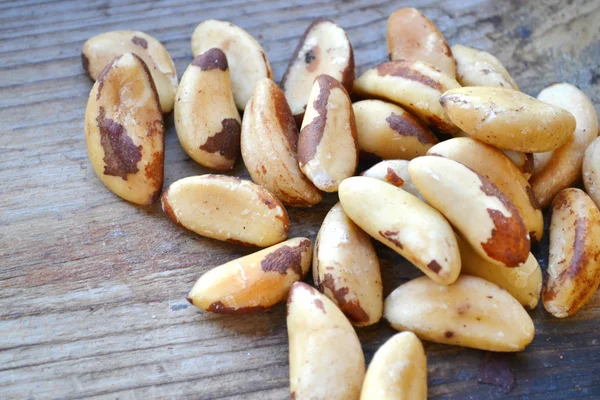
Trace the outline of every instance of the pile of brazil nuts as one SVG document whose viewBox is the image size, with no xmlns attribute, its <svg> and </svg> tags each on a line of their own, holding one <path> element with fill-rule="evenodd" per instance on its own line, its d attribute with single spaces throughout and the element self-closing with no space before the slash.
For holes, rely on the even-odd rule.
<svg viewBox="0 0 600 400">
<path fill-rule="evenodd" d="M 228 22 L 207 19 L 192 32 L 193 59 L 179 81 L 172 59 L 159 41 L 140 31 L 112 31 L 87 40 L 81 53 L 84 68 L 94 81 L 85 113 L 85 135 L 90 161 L 99 179 L 119 197 L 140 205 L 150 204 L 161 198 L 163 211 L 170 220 L 201 236 L 264 249 L 213 268 L 198 279 L 187 298 L 195 306 L 210 313 L 255 314 L 287 300 L 291 398 L 298 399 L 418 399 L 427 397 L 427 361 L 420 339 L 498 352 L 522 351 L 534 338 L 534 324 L 526 309 L 536 308 L 541 295 L 546 311 L 559 318 L 571 316 L 584 306 L 600 284 L 600 142 L 595 107 L 583 92 L 568 83 L 553 84 L 540 92 L 537 99 L 524 94 L 498 59 L 486 52 L 461 45 L 450 47 L 437 27 L 415 8 L 402 8 L 392 13 L 387 24 L 389 59 L 355 77 L 353 48 L 344 30 L 332 20 L 318 19 L 309 26 L 296 47 L 279 87 L 275 82 L 265 50 L 248 32 Z M 163 190 L 164 146 L 164 114 L 172 111 L 181 148 L 198 164 L 216 171 L 232 170 L 240 155 L 253 181 L 218 174 L 184 177 Z M 286 207 L 310 207 L 321 201 L 325 192 L 338 194 L 340 200 L 327 214 L 314 243 L 306 237 L 288 238 L 290 223 Z M 372 238 L 393 249 L 425 275 L 401 285 L 383 300 L 381 272 Z M 383 316 L 399 332 L 378 349 L 367 369 L 355 328 L 377 324 Z M 545 280 L 530 247 L 544 235 L 542 208 L 551 207 L 549 264 Z M 372 160 L 372 167 L 356 177 L 359 160 Z M 312 267 L 314 287 L 302 281 Z M 588 193 L 573 187 L 582 180 Z"/>
</svg>

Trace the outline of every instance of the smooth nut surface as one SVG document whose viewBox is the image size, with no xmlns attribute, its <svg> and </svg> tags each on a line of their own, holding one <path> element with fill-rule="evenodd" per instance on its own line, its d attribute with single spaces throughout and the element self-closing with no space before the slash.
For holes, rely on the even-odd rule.
<svg viewBox="0 0 600 400">
<path fill-rule="evenodd" d="M 424 123 L 402 108 L 394 104 L 378 100 L 363 100 L 353 104 L 357 130 L 359 151 L 374 155 L 383 159 L 402 159 L 409 160 L 418 156 L 425 155 L 428 149 L 439 141 Z"/>
<path fill-rule="evenodd" d="M 345 316 L 334 303 L 315 289 L 302 282 L 297 282 L 292 287 L 289 294 L 287 306 L 287 321 L 289 344 L 290 386 L 291 398 L 297 400 L 358 400 L 365 373 L 364 355 L 358 338 L 353 327 Z"/>
<path fill-rule="evenodd" d="M 476 251 L 480 256 L 493 263 L 510 267 L 517 267 L 527 260 L 530 250 L 530 240 L 527 228 L 513 202 L 487 178 L 462 164 L 446 158 L 434 156 L 427 156 L 414 159 L 409 164 L 409 172 L 417 189 L 430 205 L 442 213 Z"/>
<path fill-rule="evenodd" d="M 344 313 L 353 325 L 360 326 L 372 325 L 380 320 L 382 314 L 383 304 L 382 283 L 378 259 L 369 236 L 350 220 L 338 202 L 329 212 L 323 222 L 316 239 L 313 261 L 313 279 L 318 289 L 334 302 Z"/>
<path fill-rule="evenodd" d="M 286 299 L 290 288 L 294 282 L 301 280 L 310 268 L 312 247 L 309 238 L 293 238 L 257 252 L 231 261 L 216 267 L 203 274 L 194 285 L 187 297 L 188 301 L 202 310 L 218 313 L 233 314 L 246 314 L 265 310 Z"/>
<path fill-rule="evenodd" d="M 137 31 L 111 31 L 94 36 L 85 42 L 82 51 L 82 63 L 84 69 L 91 79 L 97 80 L 107 64 L 117 57 L 127 53 L 133 53 L 139 56 L 145 63 L 153 78 L 160 100 L 162 113 L 168 113 L 173 110 L 175 95 L 177 88 L 178 78 L 174 63 L 164 46 L 155 38 L 143 32 Z"/>
<path fill-rule="evenodd" d="M 181 79 L 177 92 L 174 114 L 175 125 L 180 144 L 187 154 L 202 166 L 219 170 L 229 170 L 233 167 L 240 152 L 240 141 L 241 119 L 233 98 L 226 55 L 219 48 L 213 48 L 195 58 L 186 70 Z"/>
<path fill-rule="evenodd" d="M 162 195 L 162 207 L 167 216 L 174 222 L 203 236 L 238 244 L 263 247 L 269 246 L 284 240 L 287 236 L 289 228 L 289 221 L 287 212 L 281 203 L 267 190 L 251 182 L 228 176 L 211 174 L 184 178 L 172 183 Z"/>
<path fill-rule="evenodd" d="M 600 284 L 600 212 L 594 203 L 582 190 L 570 188 L 562 191 L 557 195 L 552 204 L 552 214 L 550 226 L 550 253 L 545 286 L 543 292 L 543 302 L 545 309 L 556 317 L 563 318 L 574 314 L 587 303 Z"/>
<path fill-rule="evenodd" d="M 414 196 L 403 190 L 376 179 L 364 177 L 352 177 L 343 181 L 339 188 L 339 198 L 344 211 L 354 222 L 372 237 L 386 245 L 407 259 L 433 280 L 446 285 L 452 283 L 460 273 L 460 257 L 454 233 L 449 224 L 440 213 Z"/>
<path fill-rule="evenodd" d="M 600 207 L 600 138 L 597 138 L 590 144 L 586 150 L 582 168 L 583 176 L 583 181 L 587 192 L 598 207 Z"/>
<path fill-rule="evenodd" d="M 462 86 L 468 86 L 504 87 L 516 90 L 520 89 L 509 73 L 499 60 L 491 54 L 482 50 L 477 49 L 462 45 L 454 45 L 451 49 L 456 62 L 457 72 L 457 80 Z"/>
<path fill-rule="evenodd" d="M 422 276 L 402 285 L 395 290 L 385 299 L 384 315 L 394 329 L 412 331 L 422 339 L 447 344 L 500 352 L 510 352 L 521 351 L 534 339 L 534 323 L 522 306 L 507 292 L 496 285 L 474 276 L 462 275 L 452 285 L 442 286 Z"/>
<path fill-rule="evenodd" d="M 567 142 L 575 129 L 575 118 L 567 111 L 561 108 L 536 99 L 518 91 L 506 88 L 496 87 L 478 87 L 474 86 L 448 90 L 439 100 L 449 118 L 461 129 L 474 138 L 503 149 L 525 152 L 542 152 L 554 150 Z"/>
<path fill-rule="evenodd" d="M 192 54 L 196 57 L 212 48 L 220 48 L 226 55 L 230 72 L 233 95 L 238 109 L 243 111 L 251 97 L 256 83 L 263 78 L 273 78 L 271 67 L 264 50 L 257 40 L 245 30 L 229 22 L 210 19 L 202 22 L 195 29 L 191 37 Z"/>
<path fill-rule="evenodd" d="M 529 180 L 533 173 L 534 169 L 534 153 L 527 153 L 512 151 L 513 150 L 498 149 L 501 151 L 515 164 L 527 180 Z"/>
<path fill-rule="evenodd" d="M 143 60 L 135 54 L 127 53 L 113 60 L 99 76 L 90 93 L 86 109 L 84 128 L 88 155 L 95 172 L 99 179 L 114 193 L 128 201 L 143 205 L 150 204 L 157 200 L 162 188 L 163 180 L 164 146 L 164 127 L 158 95 L 149 70 Z"/>
<path fill-rule="evenodd" d="M 362 176 L 378 179 L 400 188 L 422 200 L 423 199 L 413 182 L 408 171 L 408 167 L 409 161 L 405 160 L 386 160 L 374 165 L 374 166 L 363 172 L 361 175 Z"/>
</svg>

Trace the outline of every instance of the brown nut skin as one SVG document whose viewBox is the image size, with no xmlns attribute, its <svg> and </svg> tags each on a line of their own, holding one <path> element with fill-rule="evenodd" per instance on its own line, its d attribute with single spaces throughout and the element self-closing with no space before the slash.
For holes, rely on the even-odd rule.
<svg viewBox="0 0 600 400">
<path fill-rule="evenodd" d="M 228 170 L 233 168 L 240 152 L 240 141 L 241 119 L 234 101 L 226 56 L 219 48 L 213 48 L 195 58 L 184 73 L 177 91 L 176 101 L 174 109 L 174 117 L 177 134 L 182 147 L 190 157 L 204 167 L 220 170 Z"/>
<path fill-rule="evenodd" d="M 169 54 L 162 44 L 152 36 L 140 31 L 111 31 L 100 34 L 89 39 L 84 43 L 81 56 L 83 68 L 92 80 L 97 80 L 107 64 L 116 57 L 128 53 L 133 53 L 139 56 L 145 63 L 152 76 L 158 92 L 162 113 L 170 113 L 173 109 L 178 79 L 174 63 Z"/>
<path fill-rule="evenodd" d="M 358 163 L 357 130 L 351 101 L 344 87 L 335 79 L 327 75 L 319 75 L 313 84 L 298 141 L 298 158 L 300 169 L 317 188 L 326 192 L 336 192 L 339 184 L 342 180 L 355 174 Z"/>
<path fill-rule="evenodd" d="M 97 176 L 111 191 L 126 200 L 141 205 L 151 204 L 157 200 L 161 192 L 163 181 L 164 147 L 164 128 L 159 99 L 151 74 L 143 60 L 135 54 L 127 53 L 116 58 L 106 66 L 91 90 L 86 109 L 84 128 L 89 158 Z"/>
<path fill-rule="evenodd" d="M 530 179 L 533 173 L 534 169 L 534 153 L 527 153 L 512 151 L 513 150 L 498 149 L 501 151 L 513 162 L 525 177 L 528 181 Z"/>
<path fill-rule="evenodd" d="M 203 310 L 216 313 L 233 314 L 247 314 L 261 311 L 269 308 L 285 300 L 292 284 L 302 279 L 309 269 L 311 261 L 311 241 L 306 238 L 293 238 L 257 252 L 228 262 L 210 270 L 200 277 L 187 296 L 188 301 L 195 306 Z"/>
<path fill-rule="evenodd" d="M 359 150 L 380 157 L 385 160 L 392 159 L 401 159 L 408 160 L 425 154 L 438 140 L 424 123 L 402 108 L 394 104 L 378 100 L 363 100 L 353 104 L 356 121 Z"/>
<path fill-rule="evenodd" d="M 538 99 L 545 102 L 565 109 L 575 117 L 576 127 L 572 137 L 562 146 L 552 152 L 535 154 L 535 170 L 530 181 L 534 192 L 542 208 L 550 205 L 553 199 L 559 191 L 573 185 L 581 179 L 581 171 L 586 148 L 598 135 L 598 118 L 594 105 L 584 93 L 574 86 L 567 83 L 558 83 L 550 86 L 542 90 L 538 95 Z"/>
<path fill-rule="evenodd" d="M 348 92 L 351 93 L 355 76 L 354 56 L 352 46 L 345 31 L 337 24 L 331 20 L 324 18 L 318 18 L 306 29 L 295 50 L 281 81 L 281 86 L 297 124 L 301 124 L 307 104 L 307 100 L 314 80 L 321 74 L 326 74 L 341 82 Z"/>
<path fill-rule="evenodd" d="M 587 192 L 594 202 L 600 209 L 600 138 L 596 138 L 587 148 L 584 159 L 582 168 L 584 184 Z"/>
<path fill-rule="evenodd" d="M 435 24 L 415 8 L 401 8 L 391 13 L 387 23 L 387 40 L 388 52 L 390 60 L 404 59 L 414 61 L 424 61 L 431 64 L 452 78 L 456 78 L 456 63 L 449 45 Z"/>
<path fill-rule="evenodd" d="M 272 80 L 265 78 L 257 83 L 252 97 L 243 116 L 241 138 L 241 150 L 243 159 L 253 181 L 269 190 L 286 205 L 297 206 L 311 206 L 321 201 L 322 194 L 304 175 L 299 167 L 297 157 L 298 130 L 283 93 Z"/>
<path fill-rule="evenodd" d="M 375 165 L 362 173 L 361 176 L 369 177 L 381 180 L 406 191 L 421 200 L 424 200 L 413 183 L 408 170 L 409 161 L 405 160 L 386 160 Z"/>
<path fill-rule="evenodd" d="M 583 191 L 573 188 L 569 188 L 560 192 L 555 198 L 552 204 L 552 215 L 550 225 L 550 255 L 545 284 L 542 297 L 544 306 L 547 311 L 556 317 L 561 318 L 573 315 L 587 303 L 600 284 L 600 212 L 594 203 Z"/>
<path fill-rule="evenodd" d="M 518 86 L 509 73 L 498 59 L 490 53 L 463 45 L 454 45 L 451 49 L 457 65 L 457 81 L 464 86 L 483 86 L 492 87 L 496 86 L 519 90 Z"/>
</svg>

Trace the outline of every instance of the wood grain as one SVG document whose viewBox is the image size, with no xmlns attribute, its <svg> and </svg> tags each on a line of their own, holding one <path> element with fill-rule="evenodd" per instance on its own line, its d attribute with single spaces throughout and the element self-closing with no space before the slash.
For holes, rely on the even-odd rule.
<svg viewBox="0 0 600 400">
<path fill-rule="evenodd" d="M 142 209 L 120 200 L 99 183 L 88 161 L 83 134 L 83 115 L 91 83 L 81 70 L 80 53 L 84 40 L 110 29 L 144 30 L 162 41 L 173 57 L 180 75 L 191 60 L 190 36 L 195 26 L 205 18 L 227 19 L 251 32 L 263 45 L 271 61 L 276 79 L 280 79 L 297 41 L 306 26 L 317 16 L 331 17 L 346 29 L 355 49 L 358 73 L 386 58 L 385 28 L 387 16 L 397 7 L 414 5 L 436 22 L 451 44 L 461 43 L 486 49 L 502 60 L 524 91 L 535 96 L 545 85 L 563 80 L 577 85 L 589 95 L 600 112 L 600 0 L 493 1 L 471 0 L 450 2 L 379 0 L 326 1 L 322 0 L 178 0 L 144 1 L 17 0 L 0 2 L 0 298 L 0 399 L 156 398 L 235 399 L 288 399 L 287 337 L 284 306 L 253 316 L 222 316 L 197 312 L 183 298 L 196 279 L 210 268 L 253 250 L 195 236 L 171 223 L 156 205 Z M 600 299 L 598 295 L 578 315 L 565 320 L 554 319 L 539 307 L 533 313 L 537 333 L 531 346 L 512 361 L 518 385 L 506 398 L 600 398 Z M 476 383 L 483 352 L 427 343 L 431 398 L 504 398 L 499 388 Z M 166 184 L 182 177 L 209 172 L 191 161 L 179 146 L 171 117 L 167 117 Z M 312 209 L 290 209 L 291 235 L 315 237 L 326 211 L 337 201 L 334 194 Z M 385 294 L 419 273 L 393 251 L 379 245 Z M 367 360 L 393 332 L 384 322 L 376 327 L 358 330 Z M 542 246 L 537 254 L 545 267 L 548 247 Z M 249 178 L 242 164 L 232 173 Z"/>
</svg>

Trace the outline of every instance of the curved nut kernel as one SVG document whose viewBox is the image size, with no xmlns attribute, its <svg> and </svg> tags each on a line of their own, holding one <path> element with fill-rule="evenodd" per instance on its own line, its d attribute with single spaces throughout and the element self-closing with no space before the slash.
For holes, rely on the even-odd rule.
<svg viewBox="0 0 600 400">
<path fill-rule="evenodd" d="M 388 161 L 383 161 L 375 165 L 362 173 L 361 176 L 378 179 L 400 188 L 422 200 L 424 199 L 421 196 L 409 175 L 408 168 L 409 161 L 405 160 L 386 160 Z"/>
<path fill-rule="evenodd" d="M 397 105 L 378 100 L 363 100 L 353 104 L 358 136 L 358 146 L 361 151 L 373 154 L 384 159 L 410 159 L 424 155 L 431 146 L 438 143 L 437 139 L 424 123 Z"/>
<path fill-rule="evenodd" d="M 296 48 L 281 81 L 281 86 L 296 122 L 300 125 L 308 103 L 307 101 L 314 81 L 319 75 L 326 74 L 341 82 L 348 92 L 351 93 L 355 76 L 353 50 L 345 31 L 337 24 L 329 19 L 318 18 L 305 31 Z"/>
<path fill-rule="evenodd" d="M 402 332 L 396 334 L 384 343 L 376 352 L 367 370 L 361 393 L 361 400 L 397 400 L 401 399 L 412 400 L 427 399 L 427 360 L 422 343 L 413 332 Z"/>
<path fill-rule="evenodd" d="M 425 156 L 412 160 L 409 164 L 409 172 L 416 187 L 429 204 L 443 214 L 483 258 L 495 264 L 510 267 L 516 267 L 526 262 L 530 251 L 530 241 L 527 228 L 513 202 L 488 179 L 464 165 L 452 160 L 441 157 Z"/>
<path fill-rule="evenodd" d="M 509 73 L 498 59 L 490 53 L 477 49 L 462 45 L 454 45 L 451 49 L 456 62 L 457 72 L 457 80 L 461 85 L 466 86 L 504 87 L 510 89 L 519 90 L 518 86 Z"/>
<path fill-rule="evenodd" d="M 164 144 L 164 128 L 158 95 L 148 68 L 140 57 L 131 53 L 127 53 L 114 59 L 99 76 L 90 93 L 86 109 L 84 129 L 89 158 L 97 176 L 111 191 L 124 199 L 134 203 L 144 205 L 153 203 L 160 195 L 163 182 Z"/>
<path fill-rule="evenodd" d="M 434 281 L 446 285 L 455 281 L 460 272 L 460 256 L 452 228 L 440 213 L 411 194 L 379 180 L 365 177 L 352 177 L 343 181 L 339 188 L 339 198 L 344 211 L 354 222 L 371 236 L 389 247 L 407 259 Z"/>
<path fill-rule="evenodd" d="M 597 138 L 589 145 L 585 153 L 582 170 L 583 172 L 583 179 L 587 192 L 598 207 L 600 207 L 600 138 Z"/>
<path fill-rule="evenodd" d="M 233 98 L 226 56 L 220 49 L 213 48 L 195 58 L 184 73 L 177 91 L 177 98 L 174 110 L 175 126 L 180 143 L 188 155 L 202 166 L 219 170 L 227 170 L 232 169 L 240 152 L 240 142 L 241 120 Z"/>
<path fill-rule="evenodd" d="M 518 152 L 510 150 L 498 149 L 501 151 L 514 163 L 528 181 L 533 174 L 534 168 L 534 153 L 528 153 Z"/>
<path fill-rule="evenodd" d="M 562 191 L 557 195 L 552 204 L 552 214 L 550 226 L 550 254 L 545 287 L 543 291 L 543 303 L 546 310 L 558 318 L 566 317 L 574 314 L 587 303 L 600 284 L 600 212 L 593 202 L 582 190 L 570 188 Z"/>
<path fill-rule="evenodd" d="M 537 241 L 541 240 L 544 230 L 544 226 L 542 212 L 531 187 L 523 175 L 510 159 L 494 147 L 470 138 L 455 138 L 443 142 L 429 149 L 428 155 L 438 155 L 458 162 L 464 165 L 489 179 L 516 207 L 528 230 L 531 239 Z"/>
<path fill-rule="evenodd" d="M 354 83 L 354 93 L 363 97 L 375 97 L 396 103 L 412 112 L 416 116 L 423 120 L 435 129 L 445 133 L 456 133 L 458 129 L 445 113 L 439 101 L 441 94 L 451 89 L 461 86 L 453 79 L 426 62 L 416 61 L 398 60 L 383 63 L 366 71 Z"/>
<path fill-rule="evenodd" d="M 320 75 L 315 81 L 308 102 L 308 107 L 304 117 L 298 141 L 298 159 L 300 168 L 316 187 L 326 192 L 336 192 L 339 184 L 342 180 L 355 174 L 358 163 L 357 132 L 352 104 L 347 92 L 341 84 L 333 78 L 327 75 Z"/>
<path fill-rule="evenodd" d="M 143 32 L 137 31 L 111 31 L 92 37 L 84 43 L 81 56 L 83 67 L 92 80 L 97 80 L 107 64 L 117 57 L 127 53 L 137 54 L 145 63 L 151 74 L 158 93 L 162 112 L 167 114 L 173 110 L 175 95 L 177 88 L 178 78 L 174 63 L 164 46 L 155 38 Z"/>
<path fill-rule="evenodd" d="M 184 178 L 171 184 L 162 195 L 162 209 L 172 221 L 203 236 L 238 244 L 263 247 L 269 246 L 284 240 L 287 236 L 289 228 L 288 214 L 282 204 L 267 190 L 249 181 L 222 175 L 204 175 Z"/>
<path fill-rule="evenodd" d="M 325 296 L 303 282 L 297 282 L 292 287 L 289 294 L 287 306 L 287 321 L 289 344 L 290 386 L 291 398 L 298 400 L 358 400 L 365 372 L 364 356 L 359 340 L 353 327 L 338 307 Z"/>
<path fill-rule="evenodd" d="M 447 42 L 435 24 L 415 8 L 402 8 L 393 12 L 387 20 L 387 46 L 390 60 L 406 59 L 412 61 L 424 61 L 431 64 L 452 78 L 456 78 L 456 62 Z"/>
<path fill-rule="evenodd" d="M 229 22 L 210 19 L 203 21 L 194 30 L 191 40 L 192 54 L 196 57 L 212 48 L 220 48 L 226 55 L 229 67 L 233 95 L 238 109 L 243 111 L 251 97 L 256 83 L 263 78 L 273 78 L 272 70 L 265 51 L 256 39 L 245 30 Z"/>
<path fill-rule="evenodd" d="M 290 288 L 292 284 L 302 279 L 310 268 L 312 243 L 306 238 L 293 238 L 257 252 L 231 261 L 216 267 L 203 274 L 194 285 L 187 298 L 190 303 L 203 310 L 217 313 L 234 314 L 246 314 L 261 311 L 269 308 L 286 299 Z"/>
<path fill-rule="evenodd" d="M 338 202 L 329 212 L 325 218 L 317 236 L 313 260 L 313 278 L 316 286 L 340 308 L 353 325 L 360 326 L 367 326 L 376 323 L 381 319 L 383 304 L 382 283 L 378 259 L 369 236 L 350 220 Z"/>
<path fill-rule="evenodd" d="M 536 167 L 530 182 L 542 208 L 549 206 L 558 192 L 572 185 L 581 179 L 581 171 L 586 148 L 598 135 L 598 117 L 595 110 L 594 105 L 584 93 L 574 86 L 566 83 L 552 85 L 539 92 L 538 99 L 547 103 L 563 108 L 572 114 L 576 121 L 576 128 L 571 139 L 566 142 L 563 146 L 550 153 L 535 154 Z"/>
<path fill-rule="evenodd" d="M 248 105 L 243 117 L 241 137 L 241 151 L 244 162 L 254 182 L 263 186 L 269 190 L 285 204 L 293 206 L 311 206 L 321 201 L 322 194 L 304 175 L 298 165 L 297 154 L 298 131 L 283 93 L 272 80 L 266 78 L 259 81 L 256 85 L 253 96 Z"/>
<path fill-rule="evenodd" d="M 523 93 L 511 89 L 496 87 L 465 87 L 446 91 L 439 100 L 448 116 L 457 126 L 474 138 L 500 148 L 523 152 L 543 152 L 553 150 L 565 144 L 572 136 L 575 126 L 575 119 L 568 111 L 553 105 L 538 100 Z"/>
<path fill-rule="evenodd" d="M 510 352 L 521 351 L 534 339 L 534 323 L 522 306 L 507 292 L 496 285 L 474 276 L 462 275 L 452 285 L 442 286 L 424 277 L 417 278 L 402 285 L 392 292 L 385 301 L 384 315 L 394 329 L 412 331 L 422 339 L 447 344 L 500 352 Z"/>
</svg>

